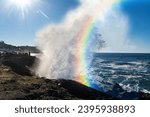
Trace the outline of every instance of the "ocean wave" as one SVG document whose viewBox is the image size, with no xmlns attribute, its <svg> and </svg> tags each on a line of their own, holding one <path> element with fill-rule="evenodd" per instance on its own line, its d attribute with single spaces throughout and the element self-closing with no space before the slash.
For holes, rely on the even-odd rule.
<svg viewBox="0 0 150 117">
<path fill-rule="evenodd" d="M 123 58 L 119 56 L 115 55 L 115 58 L 114 56 L 104 57 L 101 56 L 94 58 L 89 69 L 91 74 L 93 75 L 93 80 L 96 78 L 95 82 L 103 87 L 107 89 L 110 89 L 111 86 L 116 83 L 120 84 L 124 90 L 127 90 L 128 92 L 135 91 L 137 92 L 140 91 L 150 92 L 150 86 L 147 84 L 150 83 L 150 55 L 148 59 L 145 54 L 143 57 L 142 55 L 138 55 L 138 57 L 130 54 L 129 58 L 127 53 Z M 107 86 L 108 85 L 110 86 Z"/>
<path fill-rule="evenodd" d="M 146 93 L 150 94 L 150 91 L 149 91 L 145 89 L 144 89 L 140 91 Z"/>
</svg>

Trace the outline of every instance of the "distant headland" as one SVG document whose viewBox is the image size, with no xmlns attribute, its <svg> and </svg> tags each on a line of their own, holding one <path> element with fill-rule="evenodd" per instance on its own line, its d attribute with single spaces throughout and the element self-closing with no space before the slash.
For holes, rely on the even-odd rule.
<svg viewBox="0 0 150 117">
<path fill-rule="evenodd" d="M 7 53 L 18 54 L 23 54 L 28 53 L 26 54 L 31 53 L 39 53 L 39 50 L 34 46 L 26 46 L 28 45 L 24 46 L 15 46 L 10 44 L 6 44 L 4 41 L 0 41 L 0 53 L 3 54 Z"/>
</svg>

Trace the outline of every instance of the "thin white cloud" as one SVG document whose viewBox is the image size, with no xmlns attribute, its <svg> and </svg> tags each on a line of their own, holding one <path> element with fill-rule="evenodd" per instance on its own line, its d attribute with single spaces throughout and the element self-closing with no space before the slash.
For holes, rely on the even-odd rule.
<svg viewBox="0 0 150 117">
<path fill-rule="evenodd" d="M 49 16 L 41 10 L 40 9 L 36 12 L 41 15 L 48 20 L 50 20 Z"/>
</svg>

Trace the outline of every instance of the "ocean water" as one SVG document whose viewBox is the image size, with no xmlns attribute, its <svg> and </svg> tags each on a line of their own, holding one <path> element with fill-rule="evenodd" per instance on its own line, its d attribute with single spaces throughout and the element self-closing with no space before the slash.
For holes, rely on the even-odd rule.
<svg viewBox="0 0 150 117">
<path fill-rule="evenodd" d="M 93 59 L 89 68 L 89 73 L 91 77 L 90 77 L 91 82 L 92 82 L 98 86 L 103 88 L 104 90 L 109 91 L 113 89 L 114 84 L 119 84 L 125 91 L 129 92 L 134 91 L 139 92 L 139 91 L 147 93 L 150 93 L 150 54 L 143 54 L 129 53 L 95 53 Z"/>
</svg>

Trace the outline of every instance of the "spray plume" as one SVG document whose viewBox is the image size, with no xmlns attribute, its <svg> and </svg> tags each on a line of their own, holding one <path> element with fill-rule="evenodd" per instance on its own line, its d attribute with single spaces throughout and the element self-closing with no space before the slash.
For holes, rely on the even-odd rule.
<svg viewBox="0 0 150 117">
<path fill-rule="evenodd" d="M 65 78 L 72 78 L 79 74 L 80 74 L 82 67 L 82 62 L 76 62 L 78 61 L 82 61 L 82 57 L 81 57 L 85 52 L 85 39 L 88 35 L 88 31 L 92 29 L 89 28 L 92 28 L 97 20 L 103 21 L 105 18 L 105 16 L 112 6 L 114 4 L 119 1 L 117 0 L 92 0 L 94 1 L 88 0 L 80 0 L 81 4 L 78 8 L 74 10 L 69 12 L 63 22 L 62 22 L 58 24 L 51 24 L 46 27 L 37 33 L 36 37 L 36 42 L 37 46 L 41 51 L 41 55 L 40 55 L 38 64 L 36 70 L 37 75 L 45 77 L 50 79 Z M 74 66 L 78 65 L 79 63 L 79 71 L 75 69 L 78 69 Z M 80 82 L 84 82 L 85 85 L 87 81 L 82 81 Z"/>
</svg>

